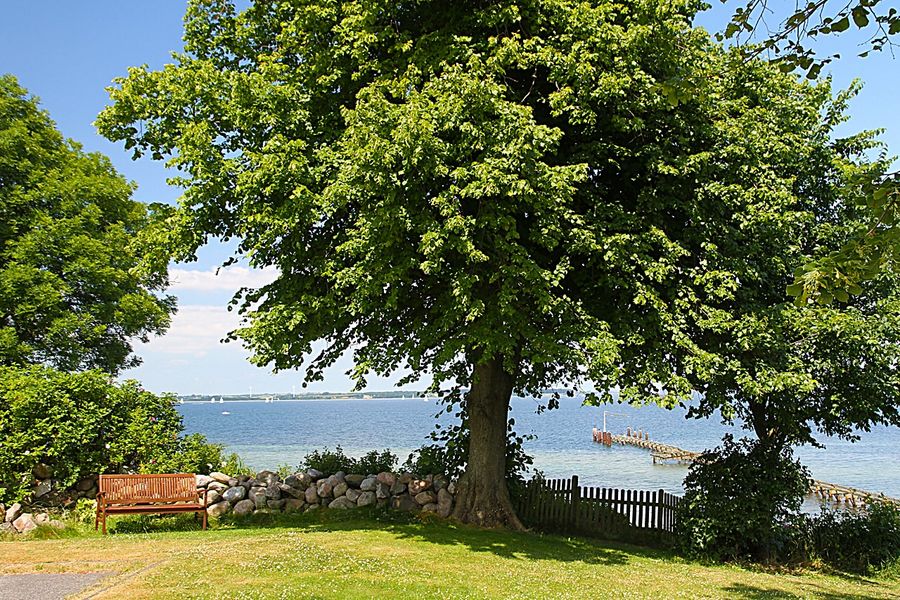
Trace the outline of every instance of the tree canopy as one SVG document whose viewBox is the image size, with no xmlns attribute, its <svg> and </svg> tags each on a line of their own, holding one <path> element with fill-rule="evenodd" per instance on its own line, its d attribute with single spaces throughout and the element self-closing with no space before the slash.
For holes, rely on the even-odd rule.
<svg viewBox="0 0 900 600">
<path fill-rule="evenodd" d="M 828 63 L 843 58 L 839 53 L 822 55 L 822 41 L 854 30 L 863 39 L 858 45 L 860 58 L 888 49 L 893 54 L 900 28 L 900 13 L 890 0 L 816 0 L 792 5 L 761 0 L 719 0 L 736 6 L 730 22 L 716 37 L 734 42 L 748 58 L 768 57 L 783 70 L 805 72 L 808 78 L 816 79 Z M 826 255 L 807 262 L 795 271 L 795 281 L 787 290 L 800 304 L 810 301 L 827 304 L 839 298 L 858 293 L 860 282 L 872 279 L 884 272 L 896 272 L 900 245 L 900 174 L 896 169 L 877 178 L 852 181 L 851 186 L 866 190 L 864 194 L 855 195 L 866 218 L 860 220 L 854 233 L 843 246 Z M 894 160 L 881 148 L 881 160 L 890 165 Z"/>
<path fill-rule="evenodd" d="M 96 153 L 84 153 L 77 143 L 63 139 L 48 116 L 12 76 L 0 76 L 0 365 L 49 364 L 64 370 L 99 368 L 111 373 L 138 363 L 131 346 L 133 338 L 145 339 L 166 329 L 175 300 L 158 295 L 168 284 L 165 267 L 138 274 L 135 270 L 143 251 L 135 242 L 136 233 L 148 222 L 146 206 L 131 199 L 133 188 L 113 168 L 108 159 Z"/>
<path fill-rule="evenodd" d="M 538 394 L 548 386 L 592 384 L 630 401 L 688 402 L 694 389 L 705 394 L 699 413 L 723 406 L 726 413 L 752 417 L 751 400 L 764 397 L 769 415 L 783 393 L 793 419 L 800 404 L 835 414 L 833 430 L 874 420 L 896 420 L 897 371 L 890 368 L 864 390 L 853 387 L 863 367 L 896 365 L 896 305 L 877 299 L 875 282 L 856 297 L 853 311 L 795 305 L 784 295 L 797 267 L 840 246 L 858 222 L 857 178 L 877 179 L 885 165 L 864 159 L 872 135 L 831 140 L 848 98 L 833 98 L 828 83 L 806 84 L 768 64 L 723 49 L 691 24 L 701 2 L 573 2 L 566 0 L 515 2 L 262 2 L 239 12 L 226 0 L 193 0 L 186 16 L 185 51 L 161 71 L 134 68 L 110 90 L 113 103 L 97 120 L 104 135 L 183 171 L 184 198 L 157 228 L 156 241 L 178 258 L 190 258 L 208 235 L 240 238 L 238 250 L 258 266 L 277 266 L 277 280 L 236 300 L 248 321 L 236 334 L 255 352 L 255 361 L 282 369 L 302 366 L 316 340 L 327 344 L 307 365 L 307 377 L 315 379 L 346 350 L 354 352 L 356 381 L 406 368 L 417 378 L 427 371 L 436 385 L 459 386 L 471 436 L 456 516 L 473 522 L 515 524 L 503 481 L 509 395 Z M 859 333 L 853 345 L 833 347 L 844 331 Z M 791 440 L 807 441 L 803 431 L 791 431 Z"/>
</svg>

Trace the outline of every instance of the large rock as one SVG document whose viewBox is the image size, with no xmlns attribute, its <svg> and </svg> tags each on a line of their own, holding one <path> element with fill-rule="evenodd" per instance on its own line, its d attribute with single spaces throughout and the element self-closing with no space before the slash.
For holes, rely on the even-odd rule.
<svg viewBox="0 0 900 600">
<path fill-rule="evenodd" d="M 349 487 L 359 489 L 360 485 L 366 478 L 364 475 L 356 474 L 350 474 L 345 476 L 345 481 Z"/>
<path fill-rule="evenodd" d="M 0 533 L 9 533 L 14 534 L 18 533 L 15 527 L 12 523 L 2 522 L 0 525 Z"/>
<path fill-rule="evenodd" d="M 212 518 L 218 518 L 226 514 L 231 510 L 231 505 L 227 502 L 222 501 L 212 505 L 207 508 L 207 514 Z"/>
<path fill-rule="evenodd" d="M 284 483 L 289 486 L 297 489 L 304 490 L 309 486 L 312 480 L 307 473 L 298 473 L 288 476 L 284 481 Z"/>
<path fill-rule="evenodd" d="M 280 482 L 280 479 L 276 473 L 269 471 L 261 471 L 256 475 L 256 479 L 261 482 L 265 483 L 266 486 L 271 487 L 275 486 L 276 484 Z"/>
<path fill-rule="evenodd" d="M 80 492 L 87 492 L 96 486 L 95 485 L 97 478 L 94 476 L 90 476 L 80 480 L 76 485 L 76 490 Z M 203 475 L 197 477 L 202 477 L 206 478 L 207 476 Z M 201 487 L 199 484 L 198 482 L 198 487 Z M 205 487 L 205 483 L 204 485 L 202 487 Z"/>
<path fill-rule="evenodd" d="M 391 502 L 392 508 L 407 512 L 418 511 L 420 507 L 409 494 L 401 494 L 401 495 L 394 497 Z"/>
<path fill-rule="evenodd" d="M 379 499 L 386 499 L 390 497 L 390 487 L 384 483 L 380 482 L 376 482 L 376 497 Z"/>
<path fill-rule="evenodd" d="M 329 503 L 328 507 L 335 509 L 345 509 L 354 508 L 358 505 L 345 496 L 342 496 L 335 499 Z"/>
<path fill-rule="evenodd" d="M 408 484 L 409 493 L 414 496 L 430 488 L 432 483 L 426 479 L 412 479 Z"/>
<path fill-rule="evenodd" d="M 240 485 L 240 480 L 236 478 L 232 478 L 227 482 L 228 487 L 236 487 Z"/>
<path fill-rule="evenodd" d="M 53 487 L 52 480 L 48 479 L 44 479 L 46 480 L 39 481 L 34 490 L 33 494 L 35 498 L 40 498 L 47 495 L 52 491 Z"/>
<path fill-rule="evenodd" d="M 427 504 L 434 503 L 436 499 L 436 497 L 434 493 L 430 491 L 424 491 L 414 496 L 416 503 L 423 506 Z"/>
<path fill-rule="evenodd" d="M 207 492 L 206 497 L 206 505 L 208 506 L 214 504 L 219 501 L 222 495 L 218 490 L 212 490 Z"/>
<path fill-rule="evenodd" d="M 333 496 L 336 498 L 345 495 L 349 488 L 347 484 L 343 481 L 334 486 L 333 491 Z"/>
<path fill-rule="evenodd" d="M 380 472 L 376 477 L 377 481 L 384 484 L 389 488 L 393 486 L 397 482 L 397 478 L 393 473 L 387 472 Z"/>
<path fill-rule="evenodd" d="M 433 489 L 437 492 L 447 487 L 447 481 L 445 477 L 441 475 L 435 475 L 432 480 L 432 485 Z"/>
<path fill-rule="evenodd" d="M 317 485 L 317 493 L 320 498 L 328 498 L 332 496 L 333 489 L 331 484 L 326 480 L 320 480 Z"/>
<path fill-rule="evenodd" d="M 37 528 L 38 526 L 33 517 L 30 513 L 25 513 L 16 518 L 12 523 L 18 533 L 27 533 Z"/>
<path fill-rule="evenodd" d="M 404 493 L 407 489 L 406 485 L 398 481 L 390 487 L 390 495 L 398 495 Z"/>
<path fill-rule="evenodd" d="M 10 523 L 17 519 L 22 513 L 22 505 L 18 502 L 10 506 L 6 511 L 4 522 Z"/>
<path fill-rule="evenodd" d="M 239 501 L 233 508 L 233 513 L 237 516 L 244 516 L 248 515 L 252 513 L 256 507 L 255 503 L 249 499 Z"/>
<path fill-rule="evenodd" d="M 226 490 L 222 493 L 222 497 L 227 501 L 233 505 L 240 501 L 245 499 L 247 495 L 247 490 L 242 486 L 235 486 L 237 487 L 232 487 Z"/>
<path fill-rule="evenodd" d="M 209 477 L 217 482 L 224 484 L 227 484 L 231 478 L 231 477 L 223 473 L 219 472 L 213 472 L 209 474 Z"/>
<path fill-rule="evenodd" d="M 280 511 L 284 508 L 286 500 L 280 499 L 278 500 L 267 500 L 267 507 L 273 510 Z"/>
<path fill-rule="evenodd" d="M 357 501 L 362 492 L 356 489 L 348 488 L 344 496 L 354 502 Z"/>
<path fill-rule="evenodd" d="M 448 492 L 452 495 L 456 495 L 456 487 L 457 487 L 455 482 L 450 482 L 447 487 Z"/>
<path fill-rule="evenodd" d="M 362 491 L 360 495 L 357 500 L 357 506 L 361 507 L 370 506 L 375 504 L 377 500 L 375 492 L 369 491 Z"/>
<path fill-rule="evenodd" d="M 264 487 L 267 500 L 281 500 L 281 491 L 276 481 L 272 483 L 265 488 Z"/>
<path fill-rule="evenodd" d="M 451 514 L 453 503 L 453 496 L 449 493 L 447 489 L 442 487 L 437 494 L 438 513 L 441 517 L 446 518 Z"/>
<path fill-rule="evenodd" d="M 306 473 L 312 481 L 317 481 L 325 475 L 320 471 L 311 468 L 306 471 Z"/>
<path fill-rule="evenodd" d="M 305 505 L 307 504 L 301 499 L 288 498 L 290 499 L 285 500 L 284 509 L 285 513 L 290 513 L 301 512 Z"/>
<path fill-rule="evenodd" d="M 428 503 L 422 507 L 422 512 L 427 513 L 437 513 L 438 511 L 438 504 L 434 503 Z"/>
<path fill-rule="evenodd" d="M 365 479 L 360 483 L 360 490 L 365 491 L 375 491 L 377 480 L 375 477 L 369 477 Z"/>
<path fill-rule="evenodd" d="M 282 497 L 298 498 L 302 498 L 304 495 L 304 490 L 282 483 L 278 485 L 278 489 L 281 491 Z"/>
<path fill-rule="evenodd" d="M 51 518 L 49 514 L 45 513 L 41 513 L 33 516 L 34 521 L 38 526 L 49 525 Z"/>
<path fill-rule="evenodd" d="M 339 484 L 345 482 L 345 476 L 344 472 L 340 471 L 332 475 L 327 478 L 327 481 L 331 484 L 332 488 L 336 487 Z"/>
<path fill-rule="evenodd" d="M 311 486 L 305 490 L 305 500 L 308 504 L 312 505 L 313 504 L 317 504 L 319 500 L 317 492 L 317 487 Z"/>
<path fill-rule="evenodd" d="M 34 466 L 32 470 L 32 474 L 36 479 L 41 480 L 50 479 L 53 475 L 53 471 L 51 467 L 43 463 L 39 463 Z"/>
<path fill-rule="evenodd" d="M 209 483 L 207 487 L 208 490 L 217 490 L 222 493 L 229 488 L 226 484 L 216 481 L 212 481 L 214 482 Z"/>
<path fill-rule="evenodd" d="M 398 477 L 399 482 L 404 484 L 405 485 L 409 484 L 409 483 L 413 478 L 412 474 L 405 472 Z"/>
<path fill-rule="evenodd" d="M 250 490 L 250 498 L 254 503 L 257 509 L 267 508 L 267 499 L 265 491 L 266 488 L 259 487 L 255 487 Z"/>
<path fill-rule="evenodd" d="M 196 485 L 197 488 L 205 488 L 214 480 L 207 475 L 198 474 L 195 475 Z M 82 490 L 80 481 L 78 487 L 79 491 L 84 491 L 90 488 L 90 486 Z"/>
</svg>

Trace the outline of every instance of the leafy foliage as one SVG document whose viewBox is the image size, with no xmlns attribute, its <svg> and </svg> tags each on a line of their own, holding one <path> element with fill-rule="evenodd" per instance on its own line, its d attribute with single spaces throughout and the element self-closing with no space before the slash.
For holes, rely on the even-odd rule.
<svg viewBox="0 0 900 600">
<path fill-rule="evenodd" d="M 692 465 L 684 482 L 685 495 L 678 508 L 677 533 L 679 544 L 686 553 L 717 559 L 777 560 L 786 558 L 802 543 L 804 530 L 800 509 L 803 497 L 809 488 L 808 472 L 792 458 L 790 450 L 772 449 L 755 440 L 742 439 L 736 442 L 727 435 L 721 447 L 705 453 Z"/>
<path fill-rule="evenodd" d="M 370 451 L 358 459 L 344 454 L 342 447 L 338 445 L 333 451 L 327 448 L 320 450 L 315 450 L 305 456 L 298 468 L 303 469 L 315 469 L 327 475 L 333 474 L 341 471 L 348 474 L 352 473 L 365 475 L 383 472 L 392 472 L 396 469 L 398 462 L 398 457 L 387 449 L 380 451 Z"/>
<path fill-rule="evenodd" d="M 131 199 L 133 188 L 113 168 L 108 159 L 98 154 L 85 154 L 75 142 L 64 140 L 49 117 L 11 76 L 0 76 L 0 273 L 0 365 L 36 363 L 54 365 L 64 370 L 100 368 L 112 373 L 140 362 L 131 353 L 134 338 L 146 341 L 149 335 L 165 331 L 175 299 L 156 295 L 167 286 L 166 265 L 139 273 L 134 270 L 145 249 L 135 242 L 135 237 L 148 221 L 145 206 Z"/>
<path fill-rule="evenodd" d="M 806 2 L 780 6 L 768 0 L 736 0 L 733 4 L 739 4 L 725 30 L 718 35 L 718 39 L 733 39 L 740 43 L 743 37 L 749 40 L 757 39 L 758 43 L 747 48 L 748 55 L 755 56 L 770 50 L 777 56 L 776 61 L 786 72 L 798 68 L 805 70 L 809 79 L 818 77 L 823 67 L 841 55 L 819 57 L 814 49 L 804 45 L 826 35 L 838 35 L 853 29 L 863 31 L 869 36 L 861 45 L 860 58 L 896 45 L 892 37 L 900 33 L 900 14 L 896 8 L 881 0 L 811 0 Z M 731 0 L 719 0 L 724 4 Z"/>
<path fill-rule="evenodd" d="M 109 376 L 100 372 L 63 373 L 44 366 L 26 368 L 4 367 L 0 368 L 0 459 L 0 501 L 14 501 L 22 499 L 32 491 L 32 470 L 39 462 L 49 465 L 61 489 L 70 486 L 89 474 L 124 472 L 186 472 L 207 473 L 222 467 L 221 447 L 209 444 L 198 434 L 178 437 L 183 428 L 172 397 L 155 395 L 142 389 L 133 380 L 120 385 L 110 383 Z"/>
<path fill-rule="evenodd" d="M 812 545 L 815 556 L 829 566 L 853 573 L 868 574 L 890 568 L 900 562 L 900 508 L 890 503 L 874 502 L 861 511 L 847 510 L 842 511 L 826 510 L 811 520 Z"/>
</svg>

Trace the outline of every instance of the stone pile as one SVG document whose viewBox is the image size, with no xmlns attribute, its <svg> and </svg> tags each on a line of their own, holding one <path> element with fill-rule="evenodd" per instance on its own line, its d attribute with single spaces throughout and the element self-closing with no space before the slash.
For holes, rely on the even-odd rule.
<svg viewBox="0 0 900 600">
<path fill-rule="evenodd" d="M 0 504 L 0 515 L 3 515 L 3 521 L 0 525 L 0 532 L 5 533 L 12 533 L 25 534 L 30 532 L 42 525 L 64 530 L 65 526 L 63 522 L 52 518 L 48 513 L 40 513 L 34 514 L 25 511 L 20 503 L 16 503 L 7 508 Z"/>
<path fill-rule="evenodd" d="M 342 509 L 371 506 L 386 507 L 409 512 L 431 512 L 447 518 L 452 511 L 456 486 L 439 475 L 419 478 L 407 473 L 398 474 L 386 472 L 368 475 L 337 473 L 327 476 L 313 468 L 284 478 L 271 471 L 261 471 L 254 476 L 242 475 L 234 477 L 218 472 L 196 476 L 198 489 L 207 489 L 208 515 L 215 518 L 231 513 L 239 517 L 255 513 L 285 512 L 290 513 L 303 512 L 325 508 Z"/>
</svg>

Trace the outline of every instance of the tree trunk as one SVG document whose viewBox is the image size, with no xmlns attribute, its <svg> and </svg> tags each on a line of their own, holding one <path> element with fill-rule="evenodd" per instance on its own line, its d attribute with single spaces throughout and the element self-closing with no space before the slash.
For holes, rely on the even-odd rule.
<svg viewBox="0 0 900 600">
<path fill-rule="evenodd" d="M 513 375 L 506 372 L 500 359 L 492 359 L 475 366 L 472 385 L 466 399 L 470 432 L 467 468 L 459 482 L 453 516 L 461 521 L 485 527 L 504 527 L 520 530 L 525 529 L 516 515 L 511 502 L 506 481 L 506 450 L 508 409 L 513 387 Z"/>
</svg>

